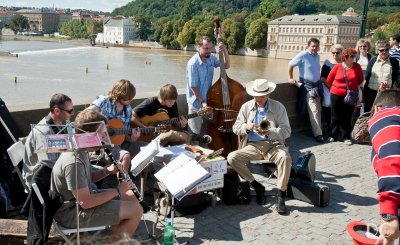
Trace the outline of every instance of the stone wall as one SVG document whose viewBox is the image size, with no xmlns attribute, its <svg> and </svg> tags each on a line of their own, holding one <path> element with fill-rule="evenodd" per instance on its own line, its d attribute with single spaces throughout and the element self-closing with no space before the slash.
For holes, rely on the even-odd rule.
<svg viewBox="0 0 400 245">
<path fill-rule="evenodd" d="M 309 129 L 310 127 L 309 122 L 306 116 L 300 117 L 296 116 L 296 113 L 297 87 L 291 85 L 287 83 L 278 83 L 275 91 L 270 97 L 281 102 L 285 105 L 293 132 L 297 132 Z M 14 117 L 19 124 L 23 131 L 27 135 L 30 130 L 30 124 L 33 123 L 34 124 L 40 121 L 44 116 L 48 114 L 49 108 L 42 108 L 40 109 L 36 109 L 20 111 L 13 111 L 11 112 Z M 187 114 L 188 107 L 186 102 L 185 89 L 178 89 L 179 96 L 177 101 L 180 114 Z M 76 113 L 86 108 L 89 104 L 82 104 L 78 105 L 73 105 Z M 132 103 L 133 107 L 141 102 L 146 98 L 136 98 Z M 250 96 L 249 99 L 253 99 Z"/>
</svg>

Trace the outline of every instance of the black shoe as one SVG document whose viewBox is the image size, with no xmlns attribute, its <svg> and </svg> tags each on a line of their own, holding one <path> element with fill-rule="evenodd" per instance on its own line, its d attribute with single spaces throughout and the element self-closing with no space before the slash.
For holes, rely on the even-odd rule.
<svg viewBox="0 0 400 245">
<path fill-rule="evenodd" d="M 256 194 L 256 203 L 260 205 L 264 205 L 266 203 L 265 188 L 263 185 L 258 182 L 254 180 L 251 184 L 255 190 Z"/>
<path fill-rule="evenodd" d="M 195 134 L 194 134 L 192 138 L 193 141 L 197 141 L 202 144 L 208 144 L 212 142 L 212 137 L 208 135 L 203 135 L 203 136 Z"/>
<path fill-rule="evenodd" d="M 287 211 L 287 209 L 285 205 L 285 198 L 283 197 L 279 197 L 278 195 L 277 200 L 277 202 L 276 209 L 279 214 L 285 214 Z"/>
<path fill-rule="evenodd" d="M 322 142 L 320 143 L 324 142 L 324 139 L 322 135 L 319 135 L 315 137 L 315 138 L 317 142 Z"/>
<path fill-rule="evenodd" d="M 285 191 L 278 190 L 277 199 L 276 209 L 279 214 L 284 214 L 288 211 L 287 210 L 285 203 L 285 198 L 286 194 Z"/>
</svg>

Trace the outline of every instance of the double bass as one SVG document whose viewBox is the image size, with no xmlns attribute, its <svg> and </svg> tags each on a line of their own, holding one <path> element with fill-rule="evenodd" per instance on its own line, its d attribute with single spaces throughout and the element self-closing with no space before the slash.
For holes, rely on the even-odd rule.
<svg viewBox="0 0 400 245">
<path fill-rule="evenodd" d="M 245 89 L 240 83 L 228 77 L 226 72 L 224 60 L 224 53 L 219 51 L 220 69 L 220 77 L 211 87 L 207 94 L 207 105 L 214 108 L 213 120 L 209 122 L 207 126 L 207 134 L 211 136 L 213 140 L 208 146 L 214 150 L 224 148 L 222 155 L 226 157 L 231 152 L 237 149 L 238 144 L 237 138 L 232 131 L 232 127 L 242 104 L 246 102 L 247 96 Z M 214 17 L 215 25 L 215 35 L 217 43 L 221 42 L 221 28 L 219 16 Z"/>
</svg>

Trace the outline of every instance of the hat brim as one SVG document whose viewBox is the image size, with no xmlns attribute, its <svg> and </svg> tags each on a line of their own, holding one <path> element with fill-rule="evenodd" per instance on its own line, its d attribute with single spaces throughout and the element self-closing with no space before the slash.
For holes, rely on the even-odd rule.
<svg viewBox="0 0 400 245">
<path fill-rule="evenodd" d="M 246 91 L 249 95 L 254 96 L 264 96 L 270 94 L 275 90 L 276 86 L 276 84 L 271 82 L 268 82 L 268 91 L 264 92 L 257 92 L 253 90 L 253 87 L 254 81 L 251 81 L 246 84 Z"/>
</svg>

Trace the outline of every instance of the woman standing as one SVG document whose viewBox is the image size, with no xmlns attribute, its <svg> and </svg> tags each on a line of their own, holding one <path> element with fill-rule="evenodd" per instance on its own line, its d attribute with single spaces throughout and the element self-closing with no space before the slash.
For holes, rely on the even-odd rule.
<svg viewBox="0 0 400 245">
<path fill-rule="evenodd" d="M 389 53 L 390 45 L 388 41 L 379 40 L 376 44 L 376 49 L 378 56 L 372 58 L 369 62 L 366 71 L 366 81 L 364 87 L 364 111 L 367 112 L 371 110 L 374 101 L 378 91 L 381 90 L 390 88 L 399 87 L 398 72 L 399 74 L 399 62 L 394 57 L 389 57 Z"/>
<path fill-rule="evenodd" d="M 371 49 L 371 45 L 370 42 L 364 39 L 359 39 L 356 45 L 357 54 L 356 57 L 356 62 L 360 65 L 362 69 L 364 74 L 364 78 L 366 78 L 366 69 L 368 65 L 368 63 L 371 59 L 372 57 L 373 56 L 369 53 Z"/>
<path fill-rule="evenodd" d="M 333 67 L 327 79 L 327 84 L 332 87 L 330 88 L 331 96 L 331 120 L 332 136 L 327 141 L 334 141 L 343 139 L 345 143 L 349 145 L 352 144 L 350 139 L 351 129 L 351 120 L 354 109 L 354 105 L 349 105 L 344 103 L 344 99 L 347 93 L 347 86 L 348 89 L 358 93 L 358 88 L 364 81 L 361 66 L 353 61 L 357 53 L 354 48 L 346 48 L 342 54 L 342 62 Z M 341 135 L 341 131 L 343 131 L 343 138 Z"/>
<path fill-rule="evenodd" d="M 330 58 L 325 60 L 321 69 L 321 76 L 320 80 L 322 81 L 323 87 L 322 111 L 322 123 L 323 125 L 327 125 L 325 131 L 324 129 L 324 134 L 330 136 L 331 136 L 331 130 L 330 126 L 331 120 L 331 110 L 330 87 L 327 83 L 326 81 L 329 74 L 332 68 L 337 64 L 342 62 L 342 58 L 343 46 L 340 44 L 336 44 L 331 47 L 331 54 L 332 54 Z"/>
</svg>

